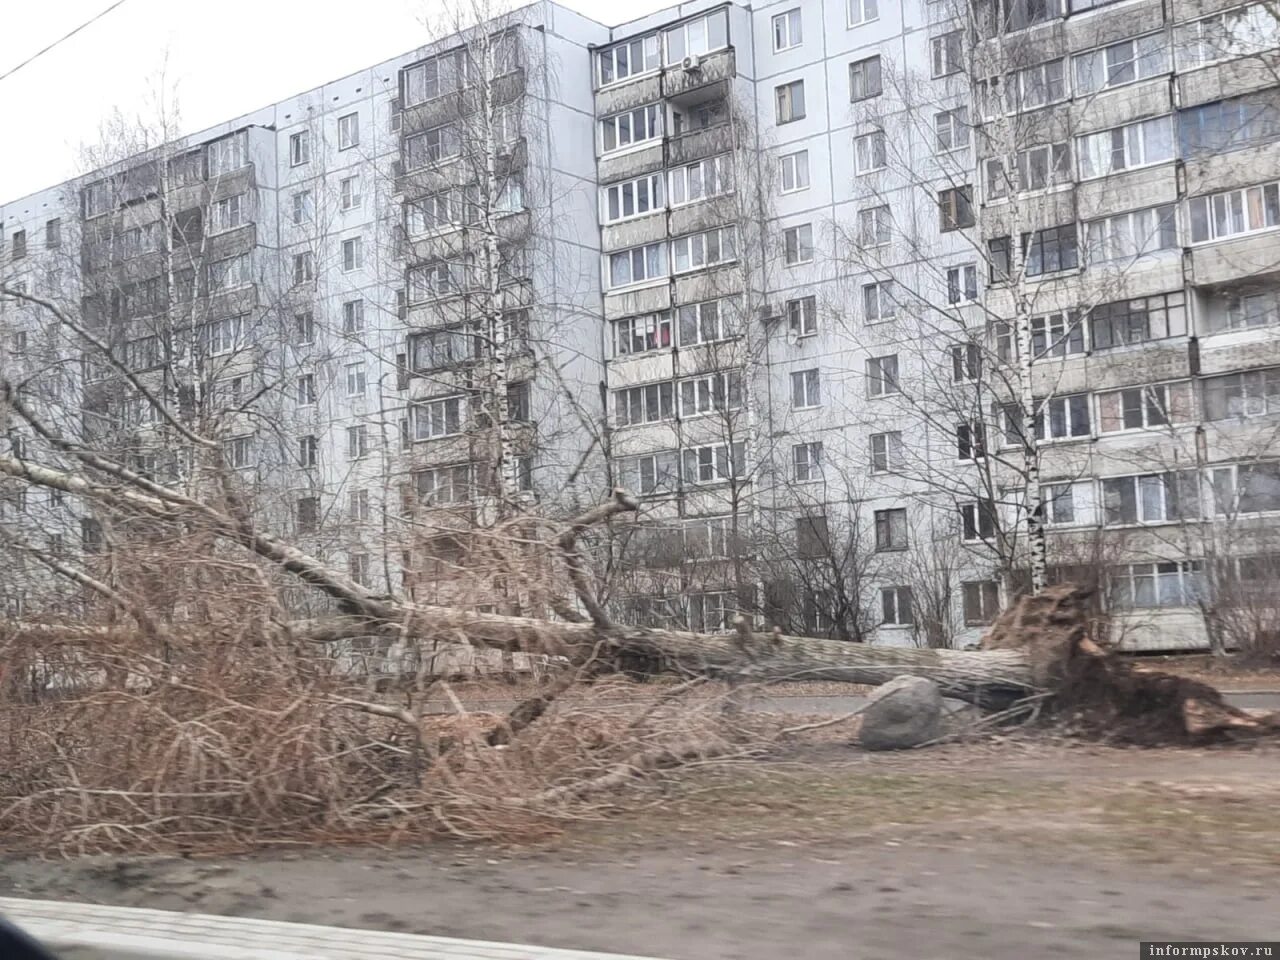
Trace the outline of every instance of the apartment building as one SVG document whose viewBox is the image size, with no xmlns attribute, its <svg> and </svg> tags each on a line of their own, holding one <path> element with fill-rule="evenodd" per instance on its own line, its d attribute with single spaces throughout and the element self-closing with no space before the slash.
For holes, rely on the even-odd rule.
<svg viewBox="0 0 1280 960">
<path fill-rule="evenodd" d="M 58 220 L 71 246 L 90 252 L 104 232 L 136 254 L 112 261 L 114 306 L 94 307 L 95 255 L 63 271 L 68 303 L 112 312 L 128 350 L 149 356 L 132 293 L 152 252 L 144 224 L 194 209 L 177 236 L 200 245 L 188 340 L 220 411 L 261 388 L 277 430 L 238 414 L 224 417 L 230 461 L 247 472 L 279 522 L 365 579 L 440 597 L 448 565 L 467 566 L 465 531 L 499 522 L 532 498 L 552 509 L 593 500 L 612 481 L 644 495 L 640 520 L 614 543 L 613 607 L 634 620 L 724 630 L 739 611 L 799 632 L 886 643 L 968 643 L 1029 582 L 1071 578 L 1097 584 L 1100 614 L 1115 643 L 1138 650 L 1238 642 L 1232 624 L 1264 624 L 1265 587 L 1280 571 L 1280 186 L 1280 33 L 1271 4 L 1208 0 L 782 0 L 759 4 L 690 2 L 611 28 L 545 2 L 183 141 L 160 188 L 118 168 L 2 207 L 8 273 L 32 260 L 32 238 Z M 390 514 L 411 523 L 400 557 L 383 547 Z M 77 388 L 100 411 L 104 387 L 87 377 Z"/>
</svg>

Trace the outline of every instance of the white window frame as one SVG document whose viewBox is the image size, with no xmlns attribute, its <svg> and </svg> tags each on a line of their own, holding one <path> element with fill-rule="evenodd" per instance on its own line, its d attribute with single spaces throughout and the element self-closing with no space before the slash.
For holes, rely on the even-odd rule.
<svg viewBox="0 0 1280 960">
<path fill-rule="evenodd" d="M 774 90 L 775 124 L 780 126 L 804 119 L 807 115 L 807 105 L 804 79 L 797 78 L 775 86 Z"/>
<path fill-rule="evenodd" d="M 360 178 L 357 174 L 340 179 L 340 208 L 345 211 L 361 207 L 362 198 Z"/>
<path fill-rule="evenodd" d="M 726 226 L 675 238 L 671 242 L 671 253 L 672 273 L 678 275 L 735 261 L 737 257 L 737 241 L 736 226 Z"/>
<path fill-rule="evenodd" d="M 803 44 L 802 16 L 800 7 L 796 7 L 775 15 L 771 19 L 773 46 L 773 52 L 778 53 L 793 49 Z"/>
<path fill-rule="evenodd" d="M 345 239 L 341 242 L 342 260 L 342 272 L 348 273 L 363 269 L 363 260 L 362 237 L 357 236 Z"/>
<path fill-rule="evenodd" d="M 1109 571 L 1108 606 L 1114 609 L 1149 609 L 1165 607 L 1182 608 L 1194 607 L 1198 596 L 1204 589 L 1203 562 L 1198 560 L 1174 560 L 1133 563 L 1112 567 Z M 1177 583 L 1177 595 L 1172 603 L 1163 602 L 1162 592 L 1172 580 L 1163 578 L 1171 578 Z M 1138 602 L 1138 586 L 1144 586 L 1149 582 L 1152 602 Z M 1118 598 L 1118 584 L 1123 581 L 1128 601 Z"/>
<path fill-rule="evenodd" d="M 412 438 L 415 442 L 431 440 L 463 433 L 462 414 L 465 398 L 461 396 L 450 396 L 414 402 L 411 406 Z"/>
<path fill-rule="evenodd" d="M 669 276 L 669 254 L 665 240 L 652 243 L 605 255 L 604 261 L 606 288 L 610 291 L 663 281 Z M 623 262 L 621 258 L 626 258 L 628 278 L 623 282 L 615 282 L 615 265 Z M 634 273 L 637 263 L 644 268 L 644 275 L 637 278 Z"/>
<path fill-rule="evenodd" d="M 731 157 L 727 153 L 676 167 L 669 172 L 669 191 L 670 205 L 673 209 L 682 206 L 729 193 L 733 188 Z"/>
<path fill-rule="evenodd" d="M 883 66 L 881 58 L 878 54 L 849 63 L 850 102 L 857 102 L 882 96 L 884 87 Z M 855 76 L 859 79 L 855 85 Z M 872 82 L 874 78 L 874 90 Z"/>
<path fill-rule="evenodd" d="M 1128 38 L 1091 51 L 1075 55 L 1072 59 L 1072 78 L 1076 95 L 1080 97 L 1124 86 L 1170 72 L 1170 50 L 1164 31 Z M 1132 76 L 1126 79 L 1117 79 L 1127 65 L 1132 71 Z M 1146 49 L 1140 49 L 1140 45 L 1145 45 Z"/>
<path fill-rule="evenodd" d="M 365 302 L 363 298 L 357 298 L 349 301 L 344 301 L 342 305 L 343 319 L 343 332 L 346 336 L 364 331 L 364 306 Z"/>
<path fill-rule="evenodd" d="M 781 193 L 785 194 L 801 192 L 810 188 L 809 159 L 809 151 L 806 149 L 779 156 L 779 188 Z"/>
<path fill-rule="evenodd" d="M 946 269 L 947 301 L 949 305 L 954 306 L 976 302 L 981 294 L 978 279 L 977 265 L 973 263 L 954 265 Z"/>
<path fill-rule="evenodd" d="M 366 424 L 359 424 L 346 427 L 347 445 L 347 459 L 352 461 L 366 458 L 369 453 L 368 429 Z"/>
<path fill-rule="evenodd" d="M 968 106 L 960 106 L 947 110 L 936 112 L 934 116 L 934 148 L 936 153 L 943 154 L 957 152 L 968 149 L 971 141 Z"/>
<path fill-rule="evenodd" d="M 674 324 L 671 310 L 629 317 L 614 321 L 614 356 L 631 356 L 662 349 L 668 349 L 674 345 Z"/>
<path fill-rule="evenodd" d="M 620 427 L 662 422 L 672 419 L 675 415 L 675 388 L 671 380 L 662 380 L 613 390 L 613 408 L 611 412 L 615 426 Z M 626 412 L 625 418 L 618 415 L 624 408 Z"/>
<path fill-rule="evenodd" d="M 885 431 L 870 435 L 868 443 L 870 454 L 870 472 L 874 475 L 888 474 L 901 467 L 904 450 L 901 431 Z"/>
<path fill-rule="evenodd" d="M 299 406 L 309 406 L 317 403 L 317 395 L 314 373 L 303 373 L 298 376 L 297 382 L 296 401 Z"/>
<path fill-rule="evenodd" d="M 249 221 L 247 215 L 248 198 L 247 194 L 237 194 L 212 202 L 210 213 L 210 225 L 212 233 L 219 233 L 239 228 Z"/>
<path fill-rule="evenodd" d="M 740 371 L 719 371 L 713 373 L 682 379 L 677 384 L 676 395 L 680 417 L 686 419 L 739 410 L 742 403 L 742 381 Z"/>
<path fill-rule="evenodd" d="M 731 339 L 734 335 L 729 318 L 726 300 L 715 299 L 691 304 L 683 304 L 674 309 L 675 334 L 681 347 L 720 342 Z M 691 330 L 694 335 L 686 336 Z"/>
<path fill-rule="evenodd" d="M 367 377 L 365 364 L 362 360 L 345 365 L 346 388 L 348 397 L 365 397 L 367 386 Z"/>
<path fill-rule="evenodd" d="M 1090 439 L 1093 434 L 1093 414 L 1090 394 L 1081 393 L 1058 395 L 1035 403 L 1036 416 L 1032 425 L 1033 432 L 1038 443 L 1070 442 Z M 1062 419 L 1066 431 L 1061 435 L 1054 435 L 1051 431 L 1053 420 L 1053 405 L 1061 405 Z M 1080 406 L 1072 401 L 1084 397 L 1083 413 L 1079 412 Z M 1083 425 L 1078 422 L 1080 416 L 1084 417 Z M 1085 427 L 1083 431 L 1077 430 L 1081 426 Z"/>
<path fill-rule="evenodd" d="M 733 443 L 720 443 L 684 448 L 681 453 L 681 469 L 683 482 L 692 485 L 703 485 L 743 479 L 746 475 L 745 452 L 745 443 L 740 441 Z"/>
<path fill-rule="evenodd" d="M 874 247 L 888 245 L 892 240 L 892 231 L 893 219 L 890 205 L 882 204 L 872 207 L 860 209 L 858 213 L 858 243 L 864 247 Z M 868 226 L 874 226 L 874 235 L 873 239 L 868 239 L 872 231 L 868 230 Z"/>
<path fill-rule="evenodd" d="M 237 315 L 208 321 L 200 327 L 201 341 L 207 356 L 219 356 L 232 353 L 241 345 L 244 332 L 244 315 Z"/>
<path fill-rule="evenodd" d="M 847 27 L 851 28 L 874 21 L 879 19 L 879 6 L 880 0 L 847 0 L 846 6 L 847 22 Z"/>
<path fill-rule="evenodd" d="M 615 44 L 597 53 L 595 75 L 599 90 L 621 83 L 657 72 L 662 67 L 662 52 L 661 35 L 655 32 L 650 34 Z M 618 70 L 620 58 L 619 53 L 622 49 L 626 51 L 626 72 L 622 73 Z M 611 66 L 611 75 L 607 80 L 605 66 L 606 60 Z M 633 69 L 637 52 L 640 59 L 639 69 Z"/>
<path fill-rule="evenodd" d="M 868 397 L 877 398 L 895 395 L 901 393 L 901 367 L 898 353 L 866 358 L 866 373 Z M 892 361 L 893 375 L 886 375 L 886 361 Z"/>
<path fill-rule="evenodd" d="M 663 137 L 663 111 L 660 104 L 652 103 L 603 118 L 599 121 L 599 148 L 601 156 L 611 155 L 642 148 Z M 644 136 L 637 136 L 637 122 L 643 129 Z M 625 143 L 622 134 L 624 117 L 626 134 Z"/>
<path fill-rule="evenodd" d="M 786 266 L 798 266 L 813 263 L 815 256 L 815 252 L 812 223 L 801 223 L 783 229 L 783 242 L 784 262 Z"/>
<path fill-rule="evenodd" d="M 667 196 L 665 178 L 661 172 L 601 186 L 601 218 L 603 223 L 610 224 L 623 222 L 652 214 L 665 209 Z M 626 212 L 629 198 L 631 210 Z M 645 206 L 641 206 L 642 195 Z M 614 215 L 615 206 L 618 212 Z"/>
<path fill-rule="evenodd" d="M 1102 263 L 1119 260 L 1132 260 L 1179 247 L 1177 206 L 1172 203 L 1127 212 L 1085 222 L 1085 253 L 1089 263 Z"/>
<path fill-rule="evenodd" d="M 862 285 L 862 301 L 861 305 L 864 323 L 870 325 L 892 321 L 897 317 L 896 284 L 893 279 L 871 281 Z"/>
<path fill-rule="evenodd" d="M 689 55 L 700 57 L 708 55 L 729 46 L 727 9 L 721 8 L 692 18 L 662 31 L 664 63 L 669 66 L 679 65 Z M 712 20 L 720 20 L 720 27 L 723 33 L 723 44 L 712 45 Z M 679 34 L 682 42 L 673 49 L 672 37 Z"/>
<path fill-rule="evenodd" d="M 1034 316 L 1029 319 L 1033 359 L 1060 358 L 1083 355 L 1088 352 L 1085 320 L 1066 310 Z"/>
<path fill-rule="evenodd" d="M 930 61 L 932 78 L 937 79 L 957 73 L 963 68 L 964 58 L 964 30 L 953 30 L 931 38 L 930 43 Z"/>
<path fill-rule="evenodd" d="M 814 483 L 823 481 L 823 441 L 808 441 L 792 445 L 792 477 L 794 483 Z"/>
<path fill-rule="evenodd" d="M 885 169 L 887 165 L 887 138 L 884 129 L 876 129 L 854 137 L 854 162 L 855 174 L 861 175 Z"/>
<path fill-rule="evenodd" d="M 360 140 L 359 111 L 348 113 L 337 118 L 337 132 L 338 150 L 342 151 L 359 146 Z"/>
<path fill-rule="evenodd" d="M 1174 161 L 1179 151 L 1176 126 L 1172 114 L 1165 114 L 1078 137 L 1076 147 L 1077 163 L 1080 181 L 1091 180 L 1127 171 Z M 1166 128 L 1168 149 L 1167 155 L 1151 157 L 1153 150 L 1161 141 L 1152 136 L 1161 124 Z"/>
<path fill-rule="evenodd" d="M 1192 383 L 1186 379 L 1161 383 L 1145 384 L 1098 392 L 1095 397 L 1098 413 L 1098 435 L 1111 435 L 1174 426 L 1192 421 L 1195 417 Z M 1134 427 L 1126 423 L 1126 412 L 1134 410 L 1135 406 L 1141 422 Z M 1115 415 L 1109 419 L 1104 412 L 1104 408 L 1113 404 Z M 1181 396 L 1176 396 L 1170 391 L 1177 391 Z"/>
<path fill-rule="evenodd" d="M 1262 184 L 1190 198 L 1187 202 L 1189 225 L 1189 241 L 1191 245 L 1210 243 L 1239 236 L 1270 231 L 1280 227 L 1280 183 L 1269 182 Z M 1204 223 L 1208 236 L 1197 237 L 1197 221 Z M 1255 225 L 1252 214 L 1261 213 L 1261 225 Z"/>
<path fill-rule="evenodd" d="M 818 331 L 817 298 L 813 294 L 803 297 L 793 298 L 786 301 L 785 308 L 789 329 L 797 338 L 801 338 L 815 335 Z"/>
<path fill-rule="evenodd" d="M 880 627 L 914 627 L 913 593 L 909 585 L 880 587 L 881 609 Z"/>
<path fill-rule="evenodd" d="M 814 409 L 822 405 L 821 375 L 820 368 L 814 367 L 790 372 L 792 410 Z"/>
<path fill-rule="evenodd" d="M 296 167 L 310 163 L 310 130 L 303 130 L 291 134 L 289 142 L 290 158 L 290 167 Z"/>
</svg>

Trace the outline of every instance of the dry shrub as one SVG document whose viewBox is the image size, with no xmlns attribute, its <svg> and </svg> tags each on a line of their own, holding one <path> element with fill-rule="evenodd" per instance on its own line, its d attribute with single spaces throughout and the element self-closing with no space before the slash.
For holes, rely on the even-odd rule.
<svg viewBox="0 0 1280 960">
<path fill-rule="evenodd" d="M 596 682 L 522 732 L 507 746 L 491 747 L 484 738 L 503 719 L 496 714 L 386 716 L 368 709 L 399 710 L 411 695 L 370 704 L 315 651 L 257 642 L 243 633 L 212 629 L 184 634 L 182 648 L 160 657 L 150 644 L 124 642 L 92 651 L 64 646 L 55 662 L 47 650 L 33 656 L 16 638 L 0 639 L 0 656 L 8 666 L 0 706 L 0 838 L 6 848 L 70 855 L 125 850 L 224 850 L 283 841 L 386 841 L 446 833 L 464 838 L 517 841 L 544 835 L 570 819 L 598 816 L 632 776 L 726 752 L 749 750 L 763 731 L 724 716 L 718 702 L 666 693 L 644 705 L 618 705 L 620 683 Z M 37 666 L 44 676 L 37 684 L 29 680 Z"/>
</svg>

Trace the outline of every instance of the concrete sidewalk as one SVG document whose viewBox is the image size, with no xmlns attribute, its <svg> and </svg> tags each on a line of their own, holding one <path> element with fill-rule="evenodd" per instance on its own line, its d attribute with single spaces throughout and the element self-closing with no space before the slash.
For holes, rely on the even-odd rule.
<svg viewBox="0 0 1280 960">
<path fill-rule="evenodd" d="M 43 900 L 0 898 L 0 914 L 54 952 L 72 948 L 75 956 L 105 960 L 156 958 L 163 960 L 657 960 L 646 958 L 542 947 L 221 916 Z"/>
</svg>

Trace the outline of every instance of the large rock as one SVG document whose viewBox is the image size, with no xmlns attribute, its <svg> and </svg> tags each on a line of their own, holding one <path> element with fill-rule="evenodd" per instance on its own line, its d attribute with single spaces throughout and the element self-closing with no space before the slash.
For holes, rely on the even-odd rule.
<svg viewBox="0 0 1280 960">
<path fill-rule="evenodd" d="M 942 697 L 938 685 L 927 678 L 911 676 L 899 676 L 875 689 L 869 696 L 869 703 L 861 715 L 859 742 L 867 750 L 889 750 L 912 748 L 942 735 Z"/>
</svg>

